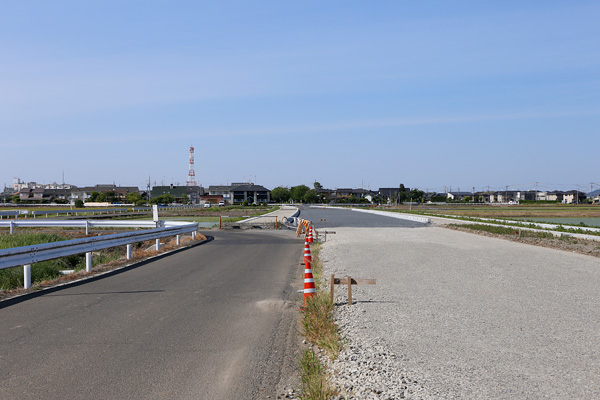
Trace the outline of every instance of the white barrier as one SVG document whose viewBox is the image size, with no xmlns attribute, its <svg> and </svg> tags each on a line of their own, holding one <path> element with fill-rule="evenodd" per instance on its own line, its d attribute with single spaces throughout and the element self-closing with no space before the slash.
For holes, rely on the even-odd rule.
<svg viewBox="0 0 600 400">
<path fill-rule="evenodd" d="M 406 214 L 402 213 L 390 212 L 375 210 L 366 210 L 353 208 L 352 210 L 355 211 L 374 214 L 399 219 L 403 219 L 426 224 L 431 223 L 431 219 L 430 218 L 413 215 Z"/>
</svg>

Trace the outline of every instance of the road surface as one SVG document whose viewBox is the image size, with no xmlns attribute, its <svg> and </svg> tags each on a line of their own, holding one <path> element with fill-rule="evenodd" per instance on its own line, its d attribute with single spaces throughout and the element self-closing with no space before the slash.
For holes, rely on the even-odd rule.
<svg viewBox="0 0 600 400">
<path fill-rule="evenodd" d="M 302 243 L 289 231 L 262 231 L 226 232 L 214 231 L 215 240 L 104 278 L 69 287 L 16 303 L 0 303 L 0 399 L 235 399 L 260 399 L 275 395 L 280 380 L 293 373 L 298 294 L 292 282 L 301 278 Z"/>
</svg>

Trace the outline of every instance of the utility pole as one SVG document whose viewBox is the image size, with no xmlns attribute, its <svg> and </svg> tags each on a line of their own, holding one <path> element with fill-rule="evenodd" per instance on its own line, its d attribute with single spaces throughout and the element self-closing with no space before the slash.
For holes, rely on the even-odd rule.
<svg viewBox="0 0 600 400">
<path fill-rule="evenodd" d="M 146 197 L 147 197 L 147 202 L 151 201 L 150 200 L 151 183 L 151 181 L 150 174 L 148 178 Z"/>
</svg>

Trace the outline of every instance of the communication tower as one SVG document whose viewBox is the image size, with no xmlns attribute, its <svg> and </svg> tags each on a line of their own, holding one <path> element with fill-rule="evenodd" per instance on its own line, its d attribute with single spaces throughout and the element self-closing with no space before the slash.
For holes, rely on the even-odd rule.
<svg viewBox="0 0 600 400">
<path fill-rule="evenodd" d="M 187 182 L 187 186 L 198 186 L 195 176 L 194 165 L 194 148 L 192 145 L 189 150 L 190 151 L 189 162 L 189 169 Z"/>
</svg>

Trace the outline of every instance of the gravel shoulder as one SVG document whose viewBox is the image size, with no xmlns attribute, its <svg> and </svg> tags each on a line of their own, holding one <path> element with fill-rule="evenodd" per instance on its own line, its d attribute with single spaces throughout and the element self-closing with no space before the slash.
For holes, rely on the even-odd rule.
<svg viewBox="0 0 600 400">
<path fill-rule="evenodd" d="M 377 278 L 377 285 L 353 286 L 354 305 L 348 306 L 345 288 L 336 287 L 337 319 L 348 344 L 338 359 L 329 365 L 343 398 L 366 399 L 431 399 L 435 398 L 486 399 L 600 398 L 600 313 L 599 304 L 600 265 L 594 257 L 471 234 L 433 226 L 420 229 L 390 228 L 337 228 L 324 244 L 320 256 L 324 264 L 325 277 L 332 274 L 362 278 Z"/>
</svg>

